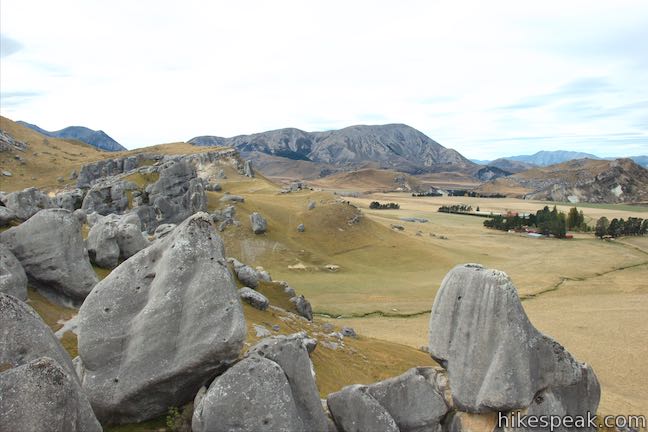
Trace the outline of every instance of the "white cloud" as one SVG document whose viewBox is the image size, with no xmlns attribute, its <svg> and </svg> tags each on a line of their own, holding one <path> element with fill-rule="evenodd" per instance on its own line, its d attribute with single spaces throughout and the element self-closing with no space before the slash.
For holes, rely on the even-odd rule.
<svg viewBox="0 0 648 432">
<path fill-rule="evenodd" d="M 352 2 L 250 1 L 232 2 L 166 1 L 65 1 L 6 0 L 1 5 L 0 22 L 3 34 L 23 47 L 1 61 L 0 93 L 38 95 L 1 103 L 1 114 L 55 130 L 74 123 L 104 130 L 129 148 L 186 139 L 203 134 L 234 135 L 290 126 L 311 130 L 342 127 L 353 123 L 410 123 L 445 146 L 457 149 L 469 157 L 488 158 L 553 148 L 584 150 L 604 156 L 648 152 L 648 125 L 642 122 L 648 115 L 648 84 L 646 44 L 641 43 L 648 35 L 648 4 L 640 1 L 577 2 L 503 2 L 359 1 Z M 579 92 L 564 93 L 565 87 L 585 82 Z M 534 100 L 543 102 L 533 107 L 518 106 Z M 636 103 L 636 109 L 618 110 Z"/>
</svg>

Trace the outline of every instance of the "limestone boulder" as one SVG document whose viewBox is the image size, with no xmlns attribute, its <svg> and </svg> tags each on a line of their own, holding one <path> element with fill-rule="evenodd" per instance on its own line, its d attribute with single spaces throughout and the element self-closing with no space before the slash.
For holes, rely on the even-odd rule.
<svg viewBox="0 0 648 432">
<path fill-rule="evenodd" d="M 315 374 L 307 346 L 309 341 L 304 332 L 287 336 L 276 336 L 264 339 L 260 341 L 248 351 L 248 356 L 259 356 L 271 360 L 279 365 L 287 377 L 291 392 L 296 405 L 297 413 L 305 429 L 309 431 L 322 431 L 327 430 L 326 416 L 322 407 L 315 379 Z"/>
<path fill-rule="evenodd" d="M 81 307 L 78 318 L 79 366 L 83 386 L 99 419 L 108 423 L 138 422 L 163 414 L 171 406 L 181 406 L 195 396 L 198 389 L 238 358 L 246 333 L 246 327 L 236 287 L 223 258 L 223 242 L 213 229 L 207 213 L 197 213 L 176 227 L 172 232 L 122 263 L 97 285 Z"/>
<path fill-rule="evenodd" d="M 90 230 L 87 241 L 87 248 L 91 261 L 103 268 L 113 268 L 117 266 L 120 260 L 124 260 L 129 258 L 149 245 L 148 241 L 142 234 L 140 220 L 136 213 L 132 213 L 122 216 L 112 214 L 105 217 L 98 222 L 94 224 Z"/>
<path fill-rule="evenodd" d="M 260 310 L 266 310 L 270 304 L 268 298 L 262 294 L 248 287 L 244 287 L 238 290 L 241 300 Z"/>
<path fill-rule="evenodd" d="M 12 221 L 16 219 L 17 217 L 14 211 L 2 205 L 0 205 L 0 227 L 2 227 L 10 225 Z"/>
<path fill-rule="evenodd" d="M 88 214 L 95 212 L 101 215 L 107 215 L 113 213 L 121 214 L 129 209 L 129 193 L 138 189 L 138 187 L 135 183 L 115 177 L 109 177 L 109 178 L 101 180 L 94 184 L 87 192 L 83 200 L 82 209 Z"/>
<path fill-rule="evenodd" d="M 530 406 L 536 394 L 543 389 L 571 387 L 580 381 L 582 376 L 582 366 L 560 344 L 539 332 L 529 321 L 520 302 L 515 286 L 504 272 L 485 268 L 475 264 L 458 265 L 445 276 L 432 307 L 429 330 L 429 353 L 447 369 L 455 407 L 459 410 L 474 413 L 523 409 Z"/>
<path fill-rule="evenodd" d="M 361 385 L 354 385 L 345 387 L 338 392 L 330 394 L 327 398 L 327 405 L 339 432 L 371 431 L 400 432 L 396 422 L 383 406 L 370 395 L 366 392 L 366 387 Z"/>
<path fill-rule="evenodd" d="M 277 363 L 259 356 L 251 356 L 239 362 L 214 380 L 205 393 L 199 393 L 195 399 L 192 426 L 193 432 L 228 432 L 234 430 L 244 432 L 304 432 L 314 430 L 305 428 L 300 419 L 287 377 L 282 369 Z"/>
<path fill-rule="evenodd" d="M 27 277 L 20 263 L 9 249 L 4 244 L 0 243 L 0 292 L 11 295 L 23 301 L 27 299 Z"/>
<path fill-rule="evenodd" d="M 20 431 L 41 432 L 55 431 L 66 432 L 101 432 L 102 428 L 92 410 L 87 398 L 82 391 L 78 381 L 72 377 L 53 359 L 46 357 L 41 357 L 23 365 L 6 370 L 0 374 L 0 432 Z"/>
<path fill-rule="evenodd" d="M 81 226 L 77 218 L 65 209 L 46 209 L 39 212 L 21 225 L 9 229 L 0 234 L 0 241 L 6 245 L 20 262 L 31 284 L 56 301 L 77 303 L 83 300 L 97 283 L 98 279 L 91 266 L 81 233 Z"/>
<path fill-rule="evenodd" d="M 265 218 L 257 212 L 253 212 L 250 216 L 250 221 L 252 230 L 254 234 L 264 234 L 267 230 L 267 222 Z"/>
<path fill-rule="evenodd" d="M 310 303 L 303 295 L 293 297 L 289 300 L 294 304 L 297 311 L 299 315 L 305 318 L 310 321 L 312 321 L 313 317 L 312 307 Z"/>
</svg>

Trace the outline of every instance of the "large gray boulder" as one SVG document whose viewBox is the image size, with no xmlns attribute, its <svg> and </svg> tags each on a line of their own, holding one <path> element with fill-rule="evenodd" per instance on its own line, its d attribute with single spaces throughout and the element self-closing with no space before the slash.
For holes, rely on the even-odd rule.
<svg viewBox="0 0 648 432">
<path fill-rule="evenodd" d="M 393 418 L 401 432 L 432 432 L 440 429 L 440 421 L 449 410 L 438 382 L 439 371 L 430 367 L 412 368 L 402 375 L 379 382 L 367 386 L 367 393 L 375 399 Z"/>
<path fill-rule="evenodd" d="M 12 296 L 0 293 L 0 365 L 8 365 L 12 367 L 17 367 L 41 357 L 48 357 L 53 359 L 76 381 L 77 377 L 69 355 L 63 348 L 54 334 L 33 309 L 25 303 Z"/>
<path fill-rule="evenodd" d="M 294 303 L 298 314 L 303 317 L 312 322 L 313 316 L 312 307 L 310 303 L 303 295 L 293 297 L 289 300 Z"/>
<path fill-rule="evenodd" d="M 234 282 L 225 264 L 222 241 L 214 231 L 206 213 L 198 213 L 177 226 L 172 232 L 124 262 L 99 283 L 82 305 L 78 317 L 78 345 L 81 362 L 79 370 L 83 386 L 100 421 L 110 423 L 138 422 L 163 414 L 171 406 L 181 406 L 194 397 L 198 389 L 238 357 L 246 335 L 246 326 Z"/>
<path fill-rule="evenodd" d="M 251 266 L 244 264 L 234 258 L 230 258 L 228 261 L 232 263 L 234 271 L 239 281 L 245 285 L 254 289 L 258 288 L 259 282 L 261 279 L 259 272 Z"/>
<path fill-rule="evenodd" d="M 11 295 L 23 301 L 27 299 L 27 277 L 20 263 L 9 249 L 4 244 L 0 243 L 0 292 Z"/>
<path fill-rule="evenodd" d="M 371 396 L 367 392 L 366 386 L 358 385 L 343 387 L 341 391 L 330 394 L 327 398 L 327 404 L 336 426 L 340 432 L 362 432 L 366 431 L 399 432 L 398 426 L 393 418 L 382 405 Z"/>
<path fill-rule="evenodd" d="M 140 220 L 136 213 L 131 213 L 123 216 L 113 214 L 105 217 L 95 224 L 91 228 L 86 242 L 90 260 L 99 266 L 105 268 L 113 268 L 118 265 L 120 259 L 124 260 L 129 258 L 149 245 L 148 240 L 142 235 Z"/>
<path fill-rule="evenodd" d="M 36 188 L 32 187 L 23 190 L 7 194 L 7 195 L 4 199 L 5 206 L 14 213 L 17 218 L 23 220 L 27 220 L 41 210 L 55 207 L 55 203 L 44 193 Z"/>
<path fill-rule="evenodd" d="M 250 216 L 250 221 L 252 230 L 254 234 L 262 234 L 266 232 L 267 228 L 267 222 L 263 216 L 256 212 L 253 212 Z"/>
<path fill-rule="evenodd" d="M 41 357 L 26 364 L 6 370 L 0 374 L 0 432 L 26 431 L 33 432 L 99 432 L 103 430 L 93 412 L 87 398 L 82 391 L 78 381 L 70 376 L 55 360 L 47 357 Z"/>
<path fill-rule="evenodd" d="M 259 356 L 271 360 L 279 365 L 287 377 L 291 392 L 296 405 L 298 415 L 305 429 L 309 431 L 327 431 L 327 419 L 322 407 L 318 389 L 315 380 L 315 374 L 306 344 L 306 334 L 300 333 L 288 336 L 276 336 L 264 339 L 260 341 L 248 351 L 248 356 Z"/>
<path fill-rule="evenodd" d="M 42 210 L 25 222 L 0 234 L 0 239 L 12 252 L 20 262 L 28 277 L 30 284 L 55 300 L 63 303 L 70 301 L 78 303 L 84 299 L 98 281 L 97 277 L 90 264 L 81 233 L 81 226 L 77 218 L 65 209 L 47 209 Z"/>
<path fill-rule="evenodd" d="M 529 321 L 521 305 L 516 289 L 508 276 L 503 272 L 484 268 L 475 264 L 468 264 L 455 267 L 446 275 L 438 292 L 432 308 L 429 331 L 429 353 L 447 369 L 455 407 L 462 411 L 476 413 L 527 408 L 537 393 L 544 389 L 571 387 L 582 379 L 582 366 L 558 343 L 537 331 Z"/>
<path fill-rule="evenodd" d="M 313 429 L 306 429 L 300 419 L 287 377 L 281 367 L 273 361 L 257 356 L 251 356 L 239 362 L 213 381 L 206 393 L 199 393 L 195 399 L 192 426 L 193 432 L 228 432 L 232 431 L 249 432 L 292 432 L 309 431 Z"/>
</svg>

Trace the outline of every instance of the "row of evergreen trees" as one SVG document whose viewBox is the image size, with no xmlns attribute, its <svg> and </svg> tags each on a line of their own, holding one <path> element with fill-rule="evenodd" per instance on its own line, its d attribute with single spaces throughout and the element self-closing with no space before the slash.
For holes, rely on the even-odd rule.
<svg viewBox="0 0 648 432">
<path fill-rule="evenodd" d="M 606 236 L 617 237 L 633 235 L 644 235 L 648 234 L 648 219 L 629 217 L 627 220 L 614 218 L 610 222 L 607 217 L 602 217 L 597 220 L 595 231 L 595 235 L 600 238 Z"/>
<path fill-rule="evenodd" d="M 498 215 L 483 222 L 485 227 L 501 230 L 517 230 L 529 227 L 536 227 L 538 232 L 544 235 L 552 235 L 558 238 L 564 238 L 568 230 L 575 231 L 589 231 L 592 229 L 586 224 L 583 212 L 574 207 L 566 214 L 557 210 L 556 205 L 551 210 L 547 205 L 542 209 L 533 214 L 523 217 L 517 215 L 506 217 Z"/>
<path fill-rule="evenodd" d="M 442 205 L 438 210 L 438 212 L 453 213 L 469 213 L 473 211 L 472 206 L 468 205 L 461 204 L 458 204 L 454 205 L 446 206 L 448 205 Z"/>
<path fill-rule="evenodd" d="M 397 203 L 390 202 L 390 203 L 383 204 L 379 202 L 376 201 L 372 201 L 374 202 L 371 202 L 369 208 L 372 209 L 400 209 L 400 205 Z"/>
</svg>

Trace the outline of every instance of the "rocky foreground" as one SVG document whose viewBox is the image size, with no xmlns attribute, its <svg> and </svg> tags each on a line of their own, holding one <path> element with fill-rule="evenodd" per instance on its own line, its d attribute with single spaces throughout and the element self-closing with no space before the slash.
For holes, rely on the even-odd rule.
<svg viewBox="0 0 648 432">
<path fill-rule="evenodd" d="M 61 194 L 55 200 L 34 188 L 2 196 L 1 214 L 12 226 L 0 235 L 0 431 L 99 431 L 102 426 L 143 422 L 193 401 L 192 430 L 199 431 L 491 431 L 496 429 L 497 413 L 586 416 L 597 411 L 601 389 L 592 368 L 578 361 L 559 343 L 540 333 L 529 321 L 508 275 L 473 264 L 458 266 L 447 274 L 431 308 L 428 352 L 441 366 L 413 368 L 402 375 L 368 385 L 349 385 L 321 401 L 310 356 L 319 343 L 303 333 L 265 338 L 245 349 L 246 328 L 242 301 L 260 310 L 275 306 L 257 288 L 271 275 L 227 256 L 219 232 L 236 223 L 234 206 L 240 197 L 223 195 L 221 210 L 207 214 L 205 190 L 211 190 L 222 173 L 213 164 L 215 159 L 230 161 L 244 175 L 254 175 L 250 165 L 235 161 L 231 154 L 203 155 L 193 158 L 158 159 L 154 165 L 138 167 L 140 161 L 112 160 L 84 168 L 79 175 L 79 189 Z M 80 306 L 77 323 L 79 357 L 71 359 L 50 329 L 26 302 L 28 283 L 55 302 Z M 306 320 L 312 320 L 312 309 L 306 299 L 284 284 L 296 312 Z M 250 220 L 254 234 L 262 234 L 267 227 L 262 215 L 254 213 Z M 134 174 L 156 174 L 148 185 L 128 184 Z M 114 269 L 99 283 L 91 265 Z M 82 239 L 82 226 L 90 226 L 87 240 Z M 237 290 L 236 280 L 246 287 Z"/>
</svg>

